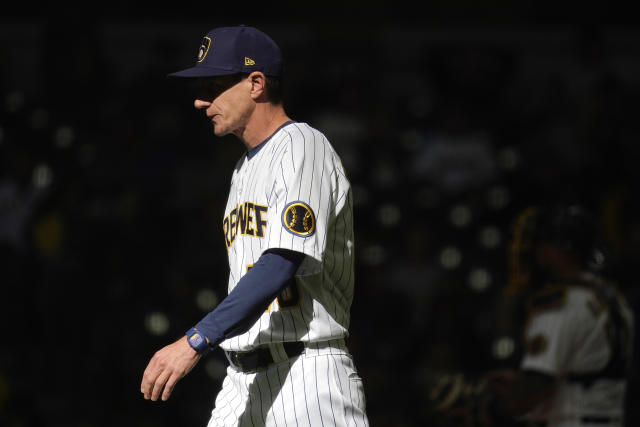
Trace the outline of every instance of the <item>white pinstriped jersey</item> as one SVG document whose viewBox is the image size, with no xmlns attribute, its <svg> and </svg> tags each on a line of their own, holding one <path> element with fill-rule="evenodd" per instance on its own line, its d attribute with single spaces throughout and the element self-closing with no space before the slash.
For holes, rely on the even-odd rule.
<svg viewBox="0 0 640 427">
<path fill-rule="evenodd" d="M 354 289 L 354 272 L 352 198 L 350 185 L 337 153 L 323 134 L 305 123 L 288 122 L 275 132 L 251 158 L 245 155 L 238 162 L 232 175 L 230 192 L 223 222 L 223 228 L 228 254 L 230 271 L 228 287 L 229 293 L 241 278 L 266 250 L 272 248 L 283 248 L 305 253 L 305 258 L 296 273 L 295 278 L 247 332 L 224 341 L 219 346 L 226 350 L 247 351 L 261 344 L 288 341 L 317 342 L 347 337 Z"/>
</svg>

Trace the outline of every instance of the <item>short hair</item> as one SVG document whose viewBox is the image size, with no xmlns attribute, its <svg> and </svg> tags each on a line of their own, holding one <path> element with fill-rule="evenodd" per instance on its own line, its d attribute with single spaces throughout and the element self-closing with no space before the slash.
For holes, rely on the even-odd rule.
<svg viewBox="0 0 640 427">
<path fill-rule="evenodd" d="M 268 101 L 274 104 L 283 104 L 284 100 L 284 95 L 283 76 L 269 76 L 265 75 L 265 89 Z M 238 73 L 237 75 L 238 83 L 241 79 L 249 77 L 250 73 Z"/>
<path fill-rule="evenodd" d="M 276 104 L 283 104 L 284 100 L 284 91 L 283 80 L 282 76 L 278 77 L 272 76 L 266 76 L 266 82 L 265 86 L 267 98 L 271 103 Z"/>
</svg>

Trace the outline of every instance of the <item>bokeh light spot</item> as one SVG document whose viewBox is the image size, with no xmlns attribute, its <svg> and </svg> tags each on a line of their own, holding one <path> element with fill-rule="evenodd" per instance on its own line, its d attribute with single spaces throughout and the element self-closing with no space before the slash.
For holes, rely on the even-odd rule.
<svg viewBox="0 0 640 427">
<path fill-rule="evenodd" d="M 495 358 L 500 359 L 507 359 L 513 354 L 515 347 L 514 339 L 508 336 L 504 336 L 497 339 L 493 342 L 492 351 Z"/>
<path fill-rule="evenodd" d="M 54 141 L 55 145 L 59 148 L 68 148 L 73 142 L 75 138 L 75 132 L 72 127 L 68 126 L 60 126 L 56 131 L 54 135 Z"/>
<path fill-rule="evenodd" d="M 457 268 L 460 264 L 462 260 L 462 254 L 459 249 L 453 246 L 447 246 L 441 251 L 439 259 L 442 266 L 446 269 L 451 270 Z"/>
<path fill-rule="evenodd" d="M 482 228 L 479 235 L 480 244 L 486 248 L 493 249 L 499 246 L 501 242 L 502 238 L 500 230 L 495 226 L 487 226 Z"/>
<path fill-rule="evenodd" d="M 498 156 L 498 162 L 501 167 L 505 170 L 509 171 L 513 171 L 519 168 L 521 163 L 521 157 L 519 152 L 513 147 L 504 147 L 500 152 Z"/>
<path fill-rule="evenodd" d="M 51 183 L 53 179 L 53 173 L 51 169 L 48 165 L 44 164 L 40 164 L 35 167 L 32 173 L 32 177 L 33 185 L 37 188 L 42 189 L 48 187 Z"/>
<path fill-rule="evenodd" d="M 385 261 L 387 256 L 386 251 L 382 246 L 378 245 L 371 245 L 364 248 L 363 253 L 363 258 L 366 264 L 373 266 L 381 264 Z"/>
<path fill-rule="evenodd" d="M 487 290 L 491 284 L 492 279 L 489 271 L 484 268 L 476 268 L 471 271 L 468 278 L 469 286 L 471 289 L 477 292 L 481 292 Z"/>
<path fill-rule="evenodd" d="M 400 221 L 402 215 L 400 210 L 397 205 L 391 204 L 385 204 L 380 206 L 378 210 L 378 220 L 383 226 L 390 227 L 396 226 Z"/>
<path fill-rule="evenodd" d="M 218 305 L 219 299 L 217 295 L 214 291 L 210 289 L 205 288 L 198 291 L 196 295 L 196 304 L 199 309 L 205 312 L 209 312 Z"/>
<path fill-rule="evenodd" d="M 487 198 L 487 202 L 489 206 L 493 209 L 497 210 L 505 208 L 510 202 L 509 192 L 507 188 L 503 186 L 495 186 L 488 191 Z"/>
<path fill-rule="evenodd" d="M 456 205 L 451 209 L 450 214 L 450 220 L 453 225 L 460 228 L 468 226 L 470 223 L 472 218 L 472 214 L 471 210 L 468 206 L 464 205 Z"/>
<path fill-rule="evenodd" d="M 168 331 L 169 327 L 169 319 L 164 313 L 160 312 L 152 312 L 147 315 L 145 319 L 145 326 L 148 332 L 154 335 L 163 335 Z"/>
</svg>

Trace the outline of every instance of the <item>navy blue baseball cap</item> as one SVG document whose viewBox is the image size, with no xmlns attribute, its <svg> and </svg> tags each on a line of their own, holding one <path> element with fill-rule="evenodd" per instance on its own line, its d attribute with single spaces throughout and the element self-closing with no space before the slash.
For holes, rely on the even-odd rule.
<svg viewBox="0 0 640 427">
<path fill-rule="evenodd" d="M 253 27 L 241 25 L 237 26 L 215 28 L 207 33 L 201 41 L 195 66 L 167 75 L 171 77 L 184 77 L 188 78 L 221 76 L 239 73 L 248 73 L 259 70 L 268 76 L 279 76 L 282 72 L 282 55 L 279 47 L 272 38 L 263 32 Z"/>
</svg>

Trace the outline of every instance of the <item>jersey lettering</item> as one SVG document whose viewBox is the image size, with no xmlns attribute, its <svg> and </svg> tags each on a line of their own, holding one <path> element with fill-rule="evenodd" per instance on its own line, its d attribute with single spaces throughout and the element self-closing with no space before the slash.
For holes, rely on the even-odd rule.
<svg viewBox="0 0 640 427">
<path fill-rule="evenodd" d="M 229 215 L 230 221 L 230 234 L 231 232 L 230 238 L 230 242 L 234 242 L 237 232 L 237 222 L 236 218 L 237 214 L 237 207 L 231 211 Z"/>
<path fill-rule="evenodd" d="M 238 218 L 237 225 L 240 228 L 241 232 L 245 231 L 245 234 L 251 235 L 252 234 L 246 232 L 247 229 L 247 220 L 248 206 L 248 202 L 245 202 L 244 205 L 240 205 L 238 208 L 238 212 L 237 217 Z"/>
<path fill-rule="evenodd" d="M 236 236 L 241 235 L 253 236 L 263 238 L 265 228 L 267 225 L 266 215 L 267 211 L 267 207 L 247 201 L 240 205 L 236 205 L 223 220 L 223 230 L 226 246 L 228 249 L 235 240 Z"/>
<path fill-rule="evenodd" d="M 267 210 L 267 206 L 254 205 L 255 216 L 256 222 L 256 237 L 264 237 L 264 228 L 266 227 L 267 223 L 266 219 L 263 219 L 263 214 L 266 214 Z"/>
<path fill-rule="evenodd" d="M 229 237 L 230 230 L 229 223 L 229 218 L 225 217 L 223 221 L 223 231 L 225 240 L 225 244 L 227 248 L 229 248 L 231 244 Z"/>
</svg>

